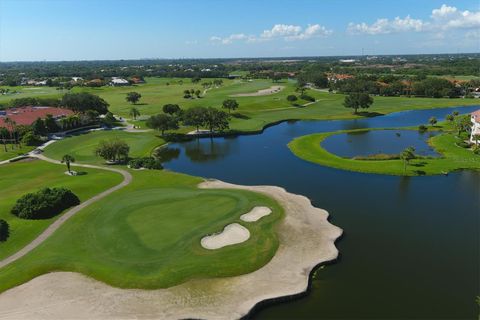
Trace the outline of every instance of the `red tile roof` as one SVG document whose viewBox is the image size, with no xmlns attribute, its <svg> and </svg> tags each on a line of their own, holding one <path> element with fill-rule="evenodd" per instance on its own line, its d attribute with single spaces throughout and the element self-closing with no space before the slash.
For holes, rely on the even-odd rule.
<svg viewBox="0 0 480 320">
<path fill-rule="evenodd" d="M 5 123 L 5 118 L 9 118 L 14 121 L 18 125 L 30 125 L 38 118 L 44 118 L 48 115 L 51 115 L 55 118 L 72 115 L 75 113 L 68 109 L 52 107 L 34 106 L 30 106 L 31 107 L 10 108 L 3 111 L 6 111 L 6 115 L 2 115 L 0 112 L 0 127 L 8 127 Z"/>
<path fill-rule="evenodd" d="M 472 112 L 471 115 L 475 120 L 475 121 L 480 123 L 480 108 L 479 110 Z"/>
</svg>

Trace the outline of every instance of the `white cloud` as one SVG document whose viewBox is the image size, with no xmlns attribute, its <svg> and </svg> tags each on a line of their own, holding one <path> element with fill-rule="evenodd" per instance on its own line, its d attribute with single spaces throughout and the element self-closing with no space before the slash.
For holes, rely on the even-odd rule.
<svg viewBox="0 0 480 320">
<path fill-rule="evenodd" d="M 399 32 L 412 31 L 418 32 L 424 30 L 426 24 L 422 20 L 418 19 L 412 19 L 409 15 L 404 18 L 396 17 L 395 19 L 391 20 L 384 18 L 378 19 L 377 21 L 370 25 L 363 23 L 358 24 L 350 23 L 347 30 L 351 34 L 369 34 L 373 35 L 380 34 L 386 34 Z"/>
<path fill-rule="evenodd" d="M 210 41 L 223 44 L 230 44 L 236 41 L 244 41 L 248 43 L 261 42 L 268 41 L 274 39 L 283 39 L 287 41 L 304 40 L 316 37 L 322 37 L 330 35 L 333 32 L 320 24 L 308 25 L 304 30 L 301 26 L 295 25 L 276 24 L 271 29 L 263 31 L 259 36 L 253 35 L 247 35 L 242 33 L 236 34 L 232 34 L 224 38 L 216 36 L 211 36 Z"/>
<path fill-rule="evenodd" d="M 371 24 L 364 23 L 350 23 L 346 31 L 351 34 L 368 34 L 372 35 L 383 34 L 387 34 L 401 32 L 435 32 L 437 37 L 440 32 L 455 29 L 471 29 L 480 28 L 480 11 L 473 12 L 468 10 L 464 11 L 459 10 L 455 7 L 450 6 L 443 4 L 440 8 L 432 10 L 431 19 L 426 21 L 419 19 L 412 19 L 409 15 L 404 18 L 397 17 L 392 20 L 382 18 Z"/>
</svg>

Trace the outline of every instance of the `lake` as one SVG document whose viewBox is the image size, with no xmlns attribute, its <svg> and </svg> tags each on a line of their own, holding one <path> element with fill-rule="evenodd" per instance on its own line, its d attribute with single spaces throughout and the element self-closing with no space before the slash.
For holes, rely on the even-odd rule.
<svg viewBox="0 0 480 320">
<path fill-rule="evenodd" d="M 172 157 L 164 165 L 168 169 L 193 175 L 219 179 L 233 183 L 251 185 L 274 185 L 283 187 L 290 192 L 304 195 L 311 199 L 314 205 L 330 211 L 332 223 L 344 229 L 345 234 L 337 244 L 341 254 L 339 260 L 319 270 L 308 295 L 303 298 L 262 308 L 252 316 L 257 319 L 412 318 L 422 319 L 433 318 L 475 319 L 478 315 L 475 297 L 479 294 L 480 246 L 480 171 L 461 171 L 444 176 L 402 177 L 351 172 L 325 167 L 304 161 L 294 156 L 287 147 L 287 143 L 296 137 L 311 133 L 350 129 L 413 126 L 427 123 L 431 115 L 441 120 L 455 109 L 463 113 L 477 110 L 479 106 L 401 112 L 373 118 L 336 121 L 290 121 L 268 128 L 262 134 L 223 138 L 204 138 L 182 143 L 170 144 L 167 151 Z"/>
</svg>

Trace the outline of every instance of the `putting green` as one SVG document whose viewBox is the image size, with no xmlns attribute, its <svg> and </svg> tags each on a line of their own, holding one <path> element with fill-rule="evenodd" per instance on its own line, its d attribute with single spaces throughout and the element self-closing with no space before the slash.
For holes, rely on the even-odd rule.
<svg viewBox="0 0 480 320">
<path fill-rule="evenodd" d="M 0 259 L 7 257 L 22 248 L 37 236 L 54 221 L 60 216 L 42 220 L 29 220 L 21 219 L 9 213 L 18 198 L 27 193 L 36 191 L 44 187 L 65 187 L 70 189 L 83 201 L 121 182 L 123 176 L 112 172 L 100 170 L 82 168 L 81 171 L 86 174 L 72 177 L 64 174 L 66 167 L 62 165 L 57 165 L 42 161 L 35 160 L 35 161 L 13 163 L 0 166 L 0 188 L 1 192 L 0 199 L 0 219 L 6 220 L 10 226 L 10 236 L 6 242 L 0 242 Z"/>
<path fill-rule="evenodd" d="M 50 145 L 45 148 L 44 153 L 47 157 L 57 160 L 61 160 L 63 156 L 68 153 L 74 157 L 77 162 L 86 163 L 102 164 L 105 162 L 102 158 L 95 156 L 94 151 L 100 141 L 118 138 L 125 141 L 130 147 L 130 157 L 139 157 L 150 156 L 151 152 L 157 147 L 165 143 L 165 141 L 157 136 L 155 132 L 145 132 L 135 133 L 118 130 L 110 130 L 106 131 L 102 130 L 67 137 Z"/>
<path fill-rule="evenodd" d="M 254 271 L 270 261 L 279 245 L 274 225 L 283 217 L 283 210 L 274 200 L 263 195 L 247 191 L 226 189 L 199 189 L 195 187 L 202 179 L 164 171 L 132 171 L 133 179 L 131 184 L 84 209 L 70 219 L 48 239 L 27 255 L 0 270 L 0 291 L 22 283 L 46 272 L 62 270 L 79 272 L 118 287 L 131 288 L 153 288 L 168 287 L 195 278 L 234 276 Z M 200 241 L 202 237 L 222 230 L 224 226 L 235 222 L 244 225 L 251 232 L 251 237 L 243 243 L 216 250 L 207 250 L 201 247 Z M 254 223 L 244 223 L 239 217 L 257 206 L 268 206 L 273 213 Z"/>
</svg>

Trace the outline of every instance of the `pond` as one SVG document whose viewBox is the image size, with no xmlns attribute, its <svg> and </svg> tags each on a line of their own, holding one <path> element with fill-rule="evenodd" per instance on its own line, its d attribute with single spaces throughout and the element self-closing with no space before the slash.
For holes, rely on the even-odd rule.
<svg viewBox="0 0 480 320">
<path fill-rule="evenodd" d="M 343 171 L 306 162 L 294 156 L 286 146 L 295 137 L 311 133 L 350 129 L 413 126 L 427 123 L 430 116 L 443 119 L 455 109 L 463 113 L 475 111 L 479 106 L 403 112 L 369 119 L 337 121 L 301 121 L 285 122 L 267 129 L 262 134 L 227 138 L 202 139 L 169 145 L 171 160 L 165 163 L 165 167 L 174 171 L 248 185 L 278 185 L 291 192 L 307 196 L 315 206 L 329 210 L 332 222 L 345 230 L 344 236 L 337 244 L 341 255 L 337 262 L 319 270 L 308 295 L 300 299 L 263 308 L 253 315 L 255 319 L 410 318 L 439 318 L 472 319 L 478 316 L 475 298 L 479 293 L 480 211 L 480 171 L 462 171 L 444 176 L 404 177 L 377 175 Z"/>
<path fill-rule="evenodd" d="M 386 154 L 391 155 L 400 154 L 406 147 L 415 147 L 415 155 L 426 156 L 440 156 L 428 143 L 428 139 L 438 134 L 438 132 L 420 132 L 413 130 L 375 130 L 373 131 L 365 131 L 337 134 L 327 137 L 320 145 L 331 153 L 346 158 L 352 158 L 358 156 L 369 156 L 379 154 Z"/>
</svg>

